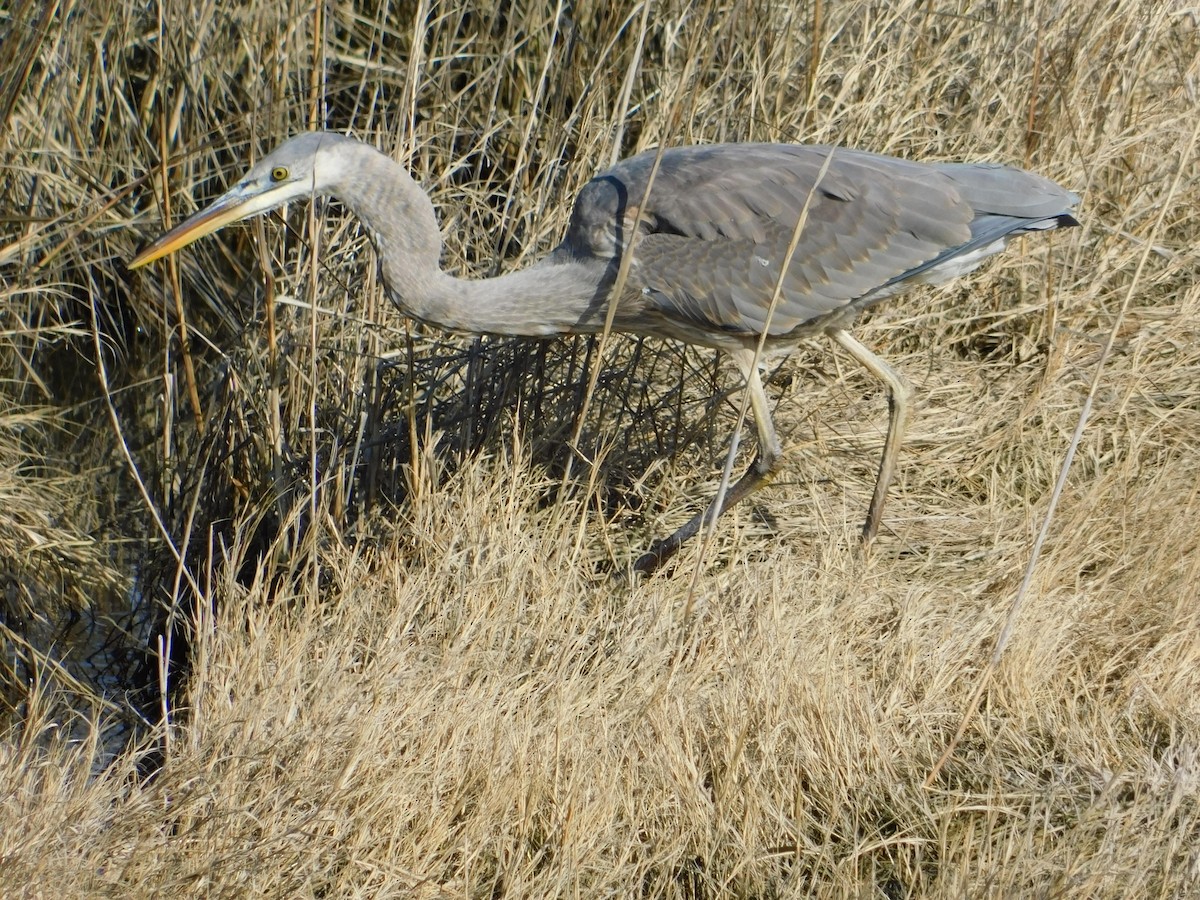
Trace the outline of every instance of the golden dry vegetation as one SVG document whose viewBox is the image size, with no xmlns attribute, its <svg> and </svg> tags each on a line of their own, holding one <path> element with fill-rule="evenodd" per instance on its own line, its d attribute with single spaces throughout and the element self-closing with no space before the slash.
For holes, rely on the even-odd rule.
<svg viewBox="0 0 1200 900">
<path fill-rule="evenodd" d="M 0 639 L 0 895 L 18 897 L 1184 897 L 1200 895 L 1200 278 L 1200 13 L 1182 1 L 841 0 L 612 3 L 254 3 L 15 0 L 0 12 L 0 362 Z M 736 411 L 734 374 L 705 352 L 623 338 L 548 342 L 456 338 L 407 323 L 385 302 L 365 235 L 336 203 L 226 230 L 143 272 L 122 267 L 141 243 L 212 197 L 282 137 L 315 125 L 354 133 L 407 162 L 439 206 L 450 270 L 482 276 L 522 266 L 558 241 L 575 190 L 616 156 L 664 142 L 759 140 L 839 143 L 924 159 L 991 159 L 1031 167 L 1081 192 L 1083 228 L 1027 239 L 956 285 L 914 292 L 873 312 L 858 334 L 912 378 L 919 398 L 881 535 L 865 554 L 856 543 L 886 418 L 880 388 L 822 342 L 803 348 L 776 372 L 770 390 L 789 457 L 783 476 L 657 577 L 630 584 L 612 576 L 712 495 Z"/>
</svg>

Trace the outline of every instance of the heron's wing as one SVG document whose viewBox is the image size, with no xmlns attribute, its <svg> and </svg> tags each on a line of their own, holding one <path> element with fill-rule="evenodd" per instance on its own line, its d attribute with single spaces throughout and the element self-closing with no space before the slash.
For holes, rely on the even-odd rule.
<svg viewBox="0 0 1200 900">
<path fill-rule="evenodd" d="M 1036 173 L 993 163 L 931 163 L 928 167 L 950 179 L 963 197 L 977 212 L 1029 220 L 1058 218 L 1069 212 L 1079 201 L 1078 195 L 1066 190 L 1055 182 Z"/>
<path fill-rule="evenodd" d="M 630 280 L 646 315 L 685 320 L 689 325 L 739 334 L 759 334 L 765 328 L 770 302 L 785 265 L 779 301 L 770 319 L 769 334 L 783 335 L 904 279 L 906 274 L 970 242 L 976 211 L 962 182 L 979 194 L 993 189 L 997 173 L 1027 173 L 994 167 L 991 175 L 975 176 L 972 166 L 948 174 L 935 167 L 856 151 L 809 146 L 733 144 L 673 149 L 664 153 L 648 198 L 645 189 L 655 154 L 645 153 L 625 161 L 590 182 L 578 199 L 566 243 L 576 253 L 615 257 L 640 207 L 643 219 Z M 807 213 L 794 254 L 788 263 L 787 250 L 803 211 Z"/>
</svg>

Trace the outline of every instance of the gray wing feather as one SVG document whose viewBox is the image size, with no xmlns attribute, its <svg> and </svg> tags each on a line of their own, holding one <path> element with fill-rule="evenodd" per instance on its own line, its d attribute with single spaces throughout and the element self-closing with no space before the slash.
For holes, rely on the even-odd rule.
<svg viewBox="0 0 1200 900">
<path fill-rule="evenodd" d="M 563 249 L 572 255 L 615 259 L 641 207 L 643 219 L 624 305 L 636 315 L 686 322 L 690 326 L 736 334 L 761 334 L 794 230 L 806 203 L 809 213 L 783 282 L 780 300 L 770 322 L 769 334 L 781 336 L 898 283 L 947 257 L 998 239 L 1031 218 L 1063 215 L 1076 198 L 1045 178 L 1000 166 L 961 164 L 921 164 L 847 149 L 794 145 L 730 144 L 665 150 L 649 198 L 644 195 L 655 153 L 635 155 L 590 181 L 578 198 Z M 830 151 L 834 157 L 823 177 L 819 177 Z M 975 224 L 987 213 L 994 213 L 982 228 Z"/>
<path fill-rule="evenodd" d="M 967 202 L 980 213 L 1031 219 L 1059 217 L 1077 204 L 1080 198 L 1049 179 L 1032 172 L 990 163 L 937 163 L 929 166 L 951 179 Z"/>
</svg>

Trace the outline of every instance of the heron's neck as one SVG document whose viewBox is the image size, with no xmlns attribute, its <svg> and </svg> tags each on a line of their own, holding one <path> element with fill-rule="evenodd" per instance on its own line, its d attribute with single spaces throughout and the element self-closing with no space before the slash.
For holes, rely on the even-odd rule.
<svg viewBox="0 0 1200 900">
<path fill-rule="evenodd" d="M 432 202 L 404 168 L 376 150 L 361 144 L 346 145 L 358 148 L 344 175 L 330 192 L 359 216 L 371 236 L 391 299 L 409 316 L 449 329 L 463 332 L 532 336 L 550 336 L 573 331 L 597 330 L 602 324 L 607 291 L 604 265 L 548 258 L 521 271 L 493 278 L 473 281 L 456 278 L 440 270 L 442 241 Z"/>
</svg>

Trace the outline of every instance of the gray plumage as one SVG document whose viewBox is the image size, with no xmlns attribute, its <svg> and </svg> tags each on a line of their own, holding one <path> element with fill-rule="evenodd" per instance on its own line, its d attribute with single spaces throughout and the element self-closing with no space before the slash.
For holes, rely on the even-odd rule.
<svg viewBox="0 0 1200 900">
<path fill-rule="evenodd" d="M 731 144 L 665 149 L 647 197 L 656 152 L 639 153 L 594 178 L 579 192 L 564 241 L 548 257 L 521 271 L 481 281 L 460 280 L 440 270 L 442 243 L 431 201 L 401 166 L 364 144 L 332 133 L 310 133 L 291 138 L 256 165 L 218 201 L 147 247 L 129 264 L 132 269 L 170 252 L 223 225 L 310 195 L 333 195 L 361 218 L 375 245 L 389 295 L 407 315 L 454 331 L 543 337 L 601 330 L 625 247 L 634 253 L 612 320 L 615 330 L 689 342 L 730 352 L 746 379 L 758 432 L 759 454 L 747 473 L 718 501 L 638 560 L 636 568 L 652 572 L 701 526 L 770 478 L 780 454 L 754 352 L 764 331 L 767 350 L 789 349 L 800 339 L 825 332 L 889 386 L 890 416 L 883 457 L 863 536 L 871 538 L 878 526 L 907 413 L 909 389 L 901 377 L 845 331 L 860 310 L 919 283 L 938 283 L 970 271 L 1017 234 L 1073 225 L 1077 196 L 1035 173 L 993 164 L 917 163 L 850 149 L 799 145 Z M 783 268 L 802 213 L 806 216 L 790 264 Z"/>
</svg>

